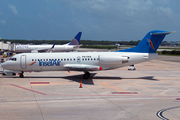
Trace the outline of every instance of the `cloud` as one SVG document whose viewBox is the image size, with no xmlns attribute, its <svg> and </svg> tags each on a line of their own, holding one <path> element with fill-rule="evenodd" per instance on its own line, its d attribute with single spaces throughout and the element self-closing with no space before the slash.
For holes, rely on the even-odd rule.
<svg viewBox="0 0 180 120">
<path fill-rule="evenodd" d="M 134 36 L 135 36 L 141 32 L 146 30 L 159 29 L 173 29 L 174 31 L 173 25 L 175 25 L 180 24 L 179 22 L 180 20 L 180 16 L 176 9 L 178 7 L 174 8 L 173 5 L 178 2 L 170 2 L 170 0 L 137 0 L 139 1 L 131 0 L 115 0 L 111 1 L 107 0 L 90 0 L 86 1 L 82 0 L 73 0 L 73 2 L 70 0 L 64 0 L 64 2 L 67 6 L 69 11 L 72 12 L 74 19 L 73 18 L 74 23 L 85 31 L 88 31 L 88 33 L 95 33 L 100 35 L 96 35 L 101 37 L 100 33 L 108 34 L 110 30 L 114 32 L 109 38 L 113 39 L 113 35 L 117 37 L 116 34 L 116 30 L 117 31 L 122 34 L 127 32 L 128 31 L 134 32 Z M 129 37 L 128 39 L 133 39 Z M 106 36 L 107 37 L 106 35 L 102 35 L 102 36 Z"/>
<path fill-rule="evenodd" d="M 0 9 L 0 15 L 3 13 L 1 9 L 1 6 Z"/>
<path fill-rule="evenodd" d="M 6 23 L 6 21 L 4 20 L 0 20 L 0 24 L 5 25 Z"/>
<path fill-rule="evenodd" d="M 156 8 L 156 9 L 159 14 L 164 14 L 170 18 L 172 18 L 172 17 L 174 14 L 171 8 L 167 7 L 166 8 L 161 6 L 159 7 Z"/>
<path fill-rule="evenodd" d="M 10 5 L 10 3 L 8 6 L 11 11 L 12 11 L 14 15 L 19 15 L 19 14 L 15 6 L 14 5 Z"/>
<path fill-rule="evenodd" d="M 13 26 L 17 26 L 21 28 L 18 32 L 21 33 L 20 31 L 27 33 L 26 36 L 24 33 L 25 39 L 27 34 L 34 34 L 34 39 L 36 34 L 38 39 L 41 39 L 48 30 L 45 39 L 51 38 L 52 35 L 54 40 L 55 39 L 61 38 L 60 35 L 66 36 L 68 32 L 68 34 L 73 34 L 77 31 L 82 31 L 84 39 L 115 40 L 123 39 L 126 40 L 134 40 L 141 39 L 142 36 L 138 36 L 149 30 L 159 29 L 166 30 L 174 30 L 179 31 L 180 27 L 180 12 L 179 14 L 180 6 L 180 0 L 173 0 L 175 1 L 167 0 L 86 0 L 46 0 L 42 1 L 38 1 L 34 5 L 32 1 L 22 1 L 17 3 L 10 2 L 6 2 L 6 4 L 0 5 L 0 26 L 7 30 L 9 27 L 5 25 L 11 24 L 10 28 L 16 28 Z M 5 34 L 8 33 L 1 29 Z M 31 35 L 28 39 L 32 38 Z"/>
<path fill-rule="evenodd" d="M 153 20 L 157 19 L 161 20 L 164 19 L 168 20 L 172 20 L 173 16 L 178 16 L 173 10 L 169 5 L 168 7 L 168 5 L 170 1 L 168 0 L 162 0 L 162 3 L 158 1 L 148 0 L 141 0 L 135 1 L 129 0 L 125 0 L 117 1 L 119 0 L 114 1 L 102 0 L 88 0 L 88 2 L 84 2 L 83 0 L 74 0 L 73 2 L 69 2 L 70 5 L 71 3 L 71 9 L 74 9 L 71 11 L 77 11 L 75 10 L 79 9 L 80 13 L 85 13 L 85 16 L 93 18 L 101 18 L 104 20 L 110 19 L 113 21 L 130 22 L 139 22 L 137 21 L 145 22 L 149 21 L 150 22 Z"/>
</svg>

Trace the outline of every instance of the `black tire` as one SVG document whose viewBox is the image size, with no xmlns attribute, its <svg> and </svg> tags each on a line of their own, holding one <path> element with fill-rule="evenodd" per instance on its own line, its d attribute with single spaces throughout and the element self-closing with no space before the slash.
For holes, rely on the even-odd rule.
<svg viewBox="0 0 180 120">
<path fill-rule="evenodd" d="M 24 75 L 22 74 L 19 75 L 20 78 L 24 78 Z"/>
</svg>

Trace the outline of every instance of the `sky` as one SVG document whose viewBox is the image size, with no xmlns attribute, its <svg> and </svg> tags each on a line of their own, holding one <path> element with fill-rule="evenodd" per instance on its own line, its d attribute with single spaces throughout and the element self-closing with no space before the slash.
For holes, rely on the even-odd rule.
<svg viewBox="0 0 180 120">
<path fill-rule="evenodd" d="M 169 35 L 164 39 L 167 41 L 180 41 L 180 0 L 0 0 L 0 38 L 5 39 L 15 39 L 38 40 L 71 40 L 78 32 L 82 32 L 81 40 L 100 40 L 119 41 L 123 40 L 127 41 L 131 40 L 135 41 L 140 40 L 151 30 L 179 31 Z"/>
</svg>

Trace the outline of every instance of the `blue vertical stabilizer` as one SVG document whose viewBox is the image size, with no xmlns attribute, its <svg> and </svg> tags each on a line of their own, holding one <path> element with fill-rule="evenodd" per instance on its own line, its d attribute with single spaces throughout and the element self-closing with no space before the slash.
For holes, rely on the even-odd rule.
<svg viewBox="0 0 180 120">
<path fill-rule="evenodd" d="M 117 52 L 132 52 L 147 53 L 156 53 L 156 51 L 166 35 L 172 33 L 172 32 L 165 31 L 159 30 L 154 30 L 152 31 L 151 31 L 148 33 L 146 35 L 140 42 L 137 46 L 132 48 L 122 50 L 114 51 Z"/>
<path fill-rule="evenodd" d="M 79 45 L 82 32 L 79 32 L 74 38 L 68 45 Z"/>
</svg>

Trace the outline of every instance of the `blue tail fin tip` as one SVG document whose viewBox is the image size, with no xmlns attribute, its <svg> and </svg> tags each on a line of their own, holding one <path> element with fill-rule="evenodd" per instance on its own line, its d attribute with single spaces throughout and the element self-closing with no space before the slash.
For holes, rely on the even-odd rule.
<svg viewBox="0 0 180 120">
<path fill-rule="evenodd" d="M 82 32 L 79 32 L 69 44 L 70 45 L 79 45 Z"/>
<path fill-rule="evenodd" d="M 146 53 L 156 53 L 156 51 L 163 40 L 165 36 L 171 33 L 175 33 L 173 32 L 171 32 L 159 30 L 155 30 L 148 32 L 146 35 L 140 42 L 136 47 L 131 48 L 117 51 L 115 52 L 131 52 Z"/>
</svg>

